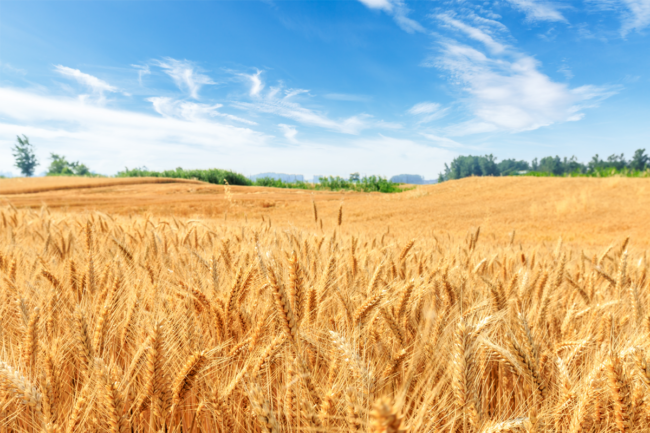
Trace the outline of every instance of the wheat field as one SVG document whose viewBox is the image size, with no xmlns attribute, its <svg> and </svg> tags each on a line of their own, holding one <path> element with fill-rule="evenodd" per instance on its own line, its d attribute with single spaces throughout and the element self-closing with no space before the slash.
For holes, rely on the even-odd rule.
<svg viewBox="0 0 650 433">
<path fill-rule="evenodd" d="M 412 238 L 443 234 L 461 238 L 473 227 L 481 227 L 483 240 L 492 243 L 508 242 L 512 231 L 516 231 L 516 242 L 532 248 L 542 244 L 554 245 L 561 236 L 566 244 L 584 248 L 606 247 L 613 241 L 631 237 L 637 247 L 650 247 L 650 233 L 645 226 L 650 217 L 650 184 L 647 179 L 614 177 L 601 179 L 593 178 L 480 177 L 450 181 L 437 185 L 409 186 L 415 189 L 393 194 L 294 190 L 258 187 L 230 186 L 228 195 L 224 186 L 189 180 L 150 178 L 97 178 L 45 177 L 25 179 L 0 179 L 0 206 L 11 204 L 21 209 L 28 208 L 38 211 L 44 203 L 53 211 L 72 212 L 99 211 L 113 215 L 135 216 L 147 215 L 206 220 L 242 224 L 271 220 L 274 227 L 314 230 L 311 201 L 317 201 L 324 232 L 331 233 L 337 226 L 338 209 L 342 202 L 346 210 L 344 229 L 351 233 L 371 231 L 378 236 L 388 231 Z"/>
<path fill-rule="evenodd" d="M 323 230 L 317 201 L 302 218 L 312 218 L 312 228 L 278 227 L 268 218 L 249 220 L 193 219 L 146 215 L 130 215 L 0 207 L 0 432 L 442 432 L 465 433 L 528 432 L 646 432 L 650 427 L 649 305 L 646 256 L 629 238 L 612 239 L 609 247 L 584 247 L 558 242 L 518 244 L 514 234 L 502 242 L 485 239 L 477 225 L 460 237 L 440 232 L 411 237 L 410 232 L 373 227 L 348 231 L 346 205 L 338 205 L 336 216 Z"/>
</svg>

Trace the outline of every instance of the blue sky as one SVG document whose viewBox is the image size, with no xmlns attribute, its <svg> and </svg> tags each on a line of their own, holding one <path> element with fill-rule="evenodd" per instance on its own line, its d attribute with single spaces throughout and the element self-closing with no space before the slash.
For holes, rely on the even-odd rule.
<svg viewBox="0 0 650 433">
<path fill-rule="evenodd" d="M 219 167 L 250 174 L 272 171 L 307 175 L 326 174 L 347 176 L 351 172 L 389 176 L 406 172 L 433 178 L 457 155 L 492 153 L 500 159 L 575 155 L 581 160 L 623 152 L 629 158 L 636 148 L 650 148 L 650 0 L 612 0 L 548 1 L 537 0 L 455 1 L 352 0 L 346 1 L 232 1 L 45 1 L 0 1 L 0 172 L 17 173 L 10 150 L 17 134 L 26 134 L 36 147 L 44 171 L 52 151 L 85 163 L 94 171 L 110 175 L 126 166 L 155 169 Z"/>
</svg>

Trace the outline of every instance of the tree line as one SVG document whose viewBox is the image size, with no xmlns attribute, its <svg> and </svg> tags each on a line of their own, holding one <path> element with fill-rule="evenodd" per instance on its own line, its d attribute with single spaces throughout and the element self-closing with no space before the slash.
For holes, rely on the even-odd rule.
<svg viewBox="0 0 650 433">
<path fill-rule="evenodd" d="M 25 177 L 29 177 L 33 176 L 36 168 L 40 164 L 35 154 L 33 146 L 24 134 L 23 137 L 17 136 L 17 142 L 12 149 L 12 154 L 15 160 L 15 165 Z M 84 164 L 77 162 L 68 161 L 64 156 L 53 153 L 50 156 L 51 162 L 45 175 L 52 176 L 60 175 L 67 176 L 87 176 L 91 175 L 89 168 Z"/>
<path fill-rule="evenodd" d="M 517 175 L 540 176 L 606 176 L 616 174 L 622 174 L 630 176 L 645 175 L 650 167 L 650 159 L 643 149 L 637 149 L 630 161 L 626 160 L 623 153 L 610 155 L 607 159 L 601 159 L 597 153 L 588 163 L 579 162 L 576 157 L 564 158 L 550 156 L 539 159 L 535 158 L 530 163 L 524 160 L 507 159 L 497 162 L 497 158 L 492 155 L 476 156 L 458 156 L 449 165 L 445 163 L 444 172 L 439 174 L 439 182 L 473 176 L 508 176 Z"/>
<path fill-rule="evenodd" d="M 143 168 L 127 168 L 117 173 L 115 177 L 157 177 L 193 179 L 215 184 L 223 184 L 247 186 L 260 186 L 297 189 L 328 190 L 334 191 L 345 190 L 369 192 L 381 192 L 386 193 L 403 191 L 399 184 L 378 176 L 361 177 L 358 173 L 352 173 L 348 180 L 338 176 L 323 177 L 317 185 L 300 181 L 292 182 L 285 182 L 271 178 L 260 178 L 253 181 L 242 174 L 228 170 L 218 169 L 184 169 L 179 167 L 174 170 L 154 171 Z M 15 160 L 15 166 L 20 169 L 22 174 L 27 177 L 33 176 L 35 169 L 39 164 L 32 145 L 24 134 L 23 137 L 17 137 L 17 142 L 12 150 Z M 70 162 L 63 156 L 51 152 L 51 161 L 46 176 L 99 176 L 90 172 L 86 165 L 78 162 Z"/>
</svg>

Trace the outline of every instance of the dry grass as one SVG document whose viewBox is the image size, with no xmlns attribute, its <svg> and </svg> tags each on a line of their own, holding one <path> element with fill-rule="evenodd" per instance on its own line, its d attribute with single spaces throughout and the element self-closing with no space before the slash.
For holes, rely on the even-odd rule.
<svg viewBox="0 0 650 433">
<path fill-rule="evenodd" d="M 461 237 L 427 232 L 413 239 L 407 229 L 386 231 L 370 224 L 360 230 L 360 217 L 349 214 L 351 194 L 332 202 L 330 208 L 306 195 L 306 228 L 279 228 L 268 219 L 190 220 L 155 216 L 131 217 L 103 214 L 0 208 L 0 432 L 348 432 L 643 432 L 649 429 L 650 400 L 648 267 L 635 239 L 620 239 L 607 248 L 580 248 L 562 243 L 519 245 L 515 236 L 498 243 L 474 227 Z M 433 188 L 427 196 L 389 200 L 394 204 L 438 196 Z M 332 214 L 324 230 L 319 229 L 322 214 Z"/>
</svg>

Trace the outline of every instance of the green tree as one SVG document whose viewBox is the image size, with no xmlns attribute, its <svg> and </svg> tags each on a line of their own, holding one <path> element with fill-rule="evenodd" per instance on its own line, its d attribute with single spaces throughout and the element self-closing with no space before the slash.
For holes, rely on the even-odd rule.
<svg viewBox="0 0 650 433">
<path fill-rule="evenodd" d="M 642 171 L 648 168 L 649 157 L 645 153 L 645 149 L 637 149 L 632 159 L 629 164 L 630 168 L 634 170 L 638 170 Z"/>
<path fill-rule="evenodd" d="M 491 154 L 483 157 L 479 157 L 479 165 L 481 169 L 481 176 L 497 176 L 500 174 L 496 162 L 496 158 Z"/>
<path fill-rule="evenodd" d="M 51 152 L 51 157 L 52 161 L 48 169 L 47 176 L 56 175 L 67 175 L 74 176 L 72 175 L 82 176 L 90 174 L 88 167 L 84 164 L 80 164 L 79 162 L 68 162 L 65 157 Z"/>
<path fill-rule="evenodd" d="M 496 159 L 493 155 L 477 156 L 467 155 L 469 156 L 458 156 L 452 161 L 450 166 L 446 164 L 444 172 L 439 175 L 439 181 L 457 179 L 472 176 L 497 176 L 500 174 Z"/>
<path fill-rule="evenodd" d="M 23 137 L 17 136 L 18 143 L 12 148 L 13 152 L 12 153 L 15 159 L 15 166 L 20 169 L 22 174 L 27 177 L 29 177 L 33 175 L 35 168 L 39 164 L 34 153 L 33 147 L 28 138 L 24 134 Z"/>
<path fill-rule="evenodd" d="M 350 182 L 359 182 L 360 180 L 360 174 L 357 172 L 353 173 L 351 173 L 349 179 Z"/>
<path fill-rule="evenodd" d="M 520 171 L 526 171 L 530 170 L 530 166 L 527 161 L 520 160 L 520 161 L 513 159 L 505 159 L 497 164 L 498 171 L 501 176 L 507 176 L 511 175 L 516 174 Z"/>
<path fill-rule="evenodd" d="M 564 168 L 562 163 L 562 159 L 558 156 L 555 157 L 549 156 L 541 159 L 539 163 L 539 171 L 549 173 L 555 175 L 562 175 L 564 172 Z"/>
</svg>

